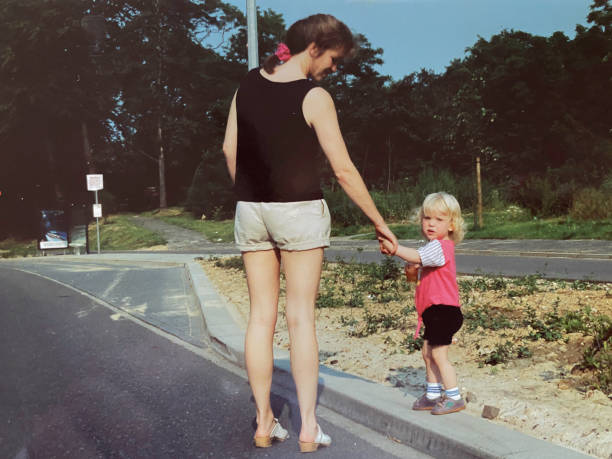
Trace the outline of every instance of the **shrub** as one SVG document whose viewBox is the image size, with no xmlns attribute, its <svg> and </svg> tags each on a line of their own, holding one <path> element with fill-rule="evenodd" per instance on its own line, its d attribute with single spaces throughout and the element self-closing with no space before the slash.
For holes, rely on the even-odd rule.
<svg viewBox="0 0 612 459">
<path fill-rule="evenodd" d="M 204 215 L 208 218 L 213 219 L 223 219 L 232 217 L 234 210 L 234 197 L 231 182 L 225 168 L 225 163 L 221 158 L 207 152 L 203 156 L 203 157 L 194 174 L 191 185 L 189 188 L 185 208 L 198 218 Z"/>
<path fill-rule="evenodd" d="M 609 195 L 601 191 L 594 188 L 585 188 L 574 194 L 572 205 L 570 212 L 570 217 L 579 220 L 600 220 L 612 218 L 612 202 Z"/>
<path fill-rule="evenodd" d="M 337 223 L 343 226 L 360 225 L 365 225 L 369 223 L 368 218 L 360 210 L 341 189 L 332 191 L 328 189 L 329 190 L 324 190 L 324 197 L 328 205 L 332 219 L 332 222 Z"/>
<path fill-rule="evenodd" d="M 227 258 L 219 259 L 215 260 L 215 266 L 227 269 L 235 269 L 244 270 L 244 265 L 242 257 L 237 256 Z"/>
<path fill-rule="evenodd" d="M 517 188 L 513 197 L 515 200 L 528 209 L 535 215 L 544 216 L 550 216 L 566 214 L 570 207 L 575 187 L 574 182 L 562 182 L 550 176 L 531 175 Z"/>
</svg>

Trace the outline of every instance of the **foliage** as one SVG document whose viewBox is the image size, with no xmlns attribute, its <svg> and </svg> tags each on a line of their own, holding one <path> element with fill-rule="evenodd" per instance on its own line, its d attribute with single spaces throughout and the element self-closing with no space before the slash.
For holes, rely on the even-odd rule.
<svg viewBox="0 0 612 459">
<path fill-rule="evenodd" d="M 244 270 L 244 265 L 242 257 L 238 256 L 219 258 L 215 260 L 215 266 L 227 269 L 231 269 Z"/>
<path fill-rule="evenodd" d="M 185 207 L 197 218 L 204 216 L 208 219 L 224 219 L 232 217 L 234 212 L 235 202 L 230 179 L 225 167 L 225 162 L 222 157 L 220 148 L 216 154 L 208 151 L 204 153 L 200 162 L 193 176 L 192 182 L 188 192 Z"/>
<path fill-rule="evenodd" d="M 38 249 L 38 240 L 18 240 L 10 238 L 0 241 L 0 258 L 24 257 L 37 254 Z"/>
<path fill-rule="evenodd" d="M 210 220 L 207 218 L 196 218 L 190 213 L 179 207 L 168 209 L 172 212 L 155 212 L 151 214 L 145 213 L 150 217 L 159 218 L 167 223 L 199 232 L 205 236 L 210 242 L 221 243 L 233 242 L 234 238 L 234 224 L 233 220 Z"/>
<path fill-rule="evenodd" d="M 405 348 L 408 353 L 413 353 L 413 352 L 421 350 L 424 344 L 423 333 L 421 332 L 420 336 L 415 339 L 412 334 L 407 334 L 401 344 L 403 348 Z"/>
<path fill-rule="evenodd" d="M 91 203 L 91 197 L 78 178 L 92 171 L 105 174 L 105 186 L 122 209 L 140 210 L 147 204 L 144 189 L 155 186 L 161 206 L 185 203 L 194 214 L 227 218 L 231 213 L 230 187 L 220 150 L 230 100 L 245 71 L 245 17 L 237 8 L 218 0 L 170 0 L 111 2 L 64 0 L 4 0 L 0 5 L 0 140 L 3 146 L 3 166 L 0 171 L 3 196 L 0 200 L 1 235 L 34 233 L 32 222 L 38 209 Z M 571 219 L 553 237 L 587 237 L 576 220 L 611 218 L 594 203 L 610 194 L 612 98 L 601 96 L 612 75 L 612 18 L 609 0 L 593 0 L 585 25 L 578 25 L 573 40 L 558 31 L 547 37 L 507 29 L 487 39 L 479 38 L 461 59 L 451 61 L 443 74 L 422 70 L 395 81 L 377 71 L 384 53 L 357 32 L 358 50 L 322 83 L 334 98 L 343 134 L 352 158 L 386 220 L 405 221 L 427 192 L 443 190 L 456 194 L 465 212 L 474 206 L 474 159 L 481 158 L 484 205 L 499 211 L 514 203 L 536 217 L 571 215 Z M 345 226 L 368 224 L 339 191 L 330 167 L 325 167 L 320 176 L 336 221 Z M 273 50 L 286 29 L 283 16 L 269 9 L 257 13 L 261 60 Z M 81 26 L 82 19 L 103 16 L 103 33 L 96 38 Z M 505 237 L 487 229 L 479 237 Z"/>
<path fill-rule="evenodd" d="M 123 250 L 135 250 L 141 248 L 146 248 L 158 245 L 164 245 L 168 242 L 157 234 L 131 222 L 130 218 L 130 214 L 117 214 L 110 215 L 100 220 L 100 247 L 102 251 Z M 88 234 L 90 251 L 94 250 L 97 238 L 95 225 L 89 225 Z"/>
<path fill-rule="evenodd" d="M 610 193 L 606 193 L 594 188 L 584 188 L 575 194 L 570 212 L 570 217 L 579 220 L 599 220 L 612 219 L 612 202 Z"/>
</svg>

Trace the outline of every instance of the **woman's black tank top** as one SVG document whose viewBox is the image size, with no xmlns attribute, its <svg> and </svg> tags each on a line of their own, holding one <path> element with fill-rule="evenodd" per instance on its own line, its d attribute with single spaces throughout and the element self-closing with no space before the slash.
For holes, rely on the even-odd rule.
<svg viewBox="0 0 612 459">
<path fill-rule="evenodd" d="M 240 84 L 236 98 L 238 130 L 235 190 L 237 200 L 259 202 L 287 202 L 319 199 L 323 197 L 320 187 L 318 156 L 319 145 L 314 129 L 308 126 L 303 116 L 302 105 L 306 93 L 317 85 L 306 79 L 282 83 L 270 81 L 262 76 L 259 67 L 250 71 Z"/>
</svg>

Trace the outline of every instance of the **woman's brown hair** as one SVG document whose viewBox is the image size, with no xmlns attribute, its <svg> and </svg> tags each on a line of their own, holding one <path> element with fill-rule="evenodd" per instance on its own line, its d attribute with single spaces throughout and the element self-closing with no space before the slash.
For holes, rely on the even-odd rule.
<svg viewBox="0 0 612 459">
<path fill-rule="evenodd" d="M 287 32 L 285 42 L 292 55 L 298 54 L 306 49 L 310 43 L 314 43 L 320 51 L 325 51 L 329 49 L 340 49 L 344 55 L 350 53 L 354 46 L 353 36 L 348 27 L 333 16 L 325 14 L 316 14 L 300 20 L 294 23 Z M 270 74 L 274 73 L 275 69 L 281 61 L 275 54 L 271 54 L 264 62 L 263 67 L 266 72 Z"/>
</svg>

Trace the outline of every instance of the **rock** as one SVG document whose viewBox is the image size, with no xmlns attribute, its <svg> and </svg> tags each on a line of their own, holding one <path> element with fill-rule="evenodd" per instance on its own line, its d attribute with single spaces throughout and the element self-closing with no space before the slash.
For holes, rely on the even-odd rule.
<svg viewBox="0 0 612 459">
<path fill-rule="evenodd" d="M 482 412 L 482 417 L 486 418 L 487 419 L 494 419 L 499 415 L 500 411 L 501 410 L 497 407 L 492 406 L 488 405 L 485 405 Z"/>
<path fill-rule="evenodd" d="M 571 388 L 571 384 L 567 381 L 563 380 L 558 383 L 558 388 L 561 390 L 566 390 Z"/>
<path fill-rule="evenodd" d="M 465 399 L 467 403 L 472 403 L 477 402 L 477 398 L 475 394 L 472 392 L 467 392 L 465 396 Z"/>
</svg>

